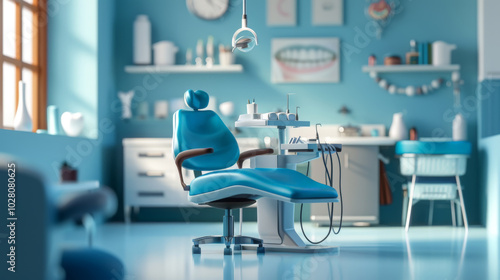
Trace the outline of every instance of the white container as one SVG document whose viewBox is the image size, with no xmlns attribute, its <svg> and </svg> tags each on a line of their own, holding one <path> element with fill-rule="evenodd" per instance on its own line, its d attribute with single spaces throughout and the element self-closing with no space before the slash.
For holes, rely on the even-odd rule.
<svg viewBox="0 0 500 280">
<path fill-rule="evenodd" d="M 13 126 L 15 130 L 24 131 L 32 131 L 33 125 L 32 126 L 32 121 L 27 109 L 26 102 L 26 98 L 25 94 L 26 89 L 26 85 L 23 81 L 19 81 L 19 97 L 17 110 L 14 119 Z"/>
<path fill-rule="evenodd" d="M 458 113 L 455 117 L 453 121 L 453 140 L 456 141 L 463 141 L 467 140 L 467 131 L 466 122 L 462 114 Z"/>
<path fill-rule="evenodd" d="M 155 102 L 154 113 L 156 119 L 166 119 L 168 115 L 168 102 L 165 100 L 160 100 Z"/>
<path fill-rule="evenodd" d="M 437 41 L 432 44 L 432 61 L 434 66 L 441 66 L 450 65 L 451 63 L 451 52 L 457 48 L 457 46 L 456 45 L 448 44 L 442 41 Z"/>
<path fill-rule="evenodd" d="M 153 43 L 154 57 L 154 64 L 157 65 L 174 65 L 175 63 L 176 53 L 177 53 L 179 49 L 175 45 L 173 42 L 167 41 L 161 41 L 154 44 Z"/>
<path fill-rule="evenodd" d="M 134 55 L 133 60 L 134 64 L 144 64 L 148 65 L 151 64 L 151 23 L 146 15 L 138 15 L 134 23 Z"/>
<path fill-rule="evenodd" d="M 231 101 L 226 101 L 228 102 L 224 102 L 219 105 L 219 110 L 223 116 L 229 117 L 233 115 L 234 113 L 234 109 L 235 107 L 233 102 Z"/>
<path fill-rule="evenodd" d="M 231 65 L 234 64 L 234 55 L 233 53 L 229 51 L 230 52 L 219 52 L 219 59 L 220 65 L 225 66 Z"/>
<path fill-rule="evenodd" d="M 258 105 L 256 103 L 253 103 L 245 105 L 247 106 L 247 114 L 257 114 L 258 112 Z"/>
<path fill-rule="evenodd" d="M 408 132 L 403 120 L 403 114 L 401 113 L 396 113 L 393 115 L 393 119 L 389 132 L 389 137 L 399 141 L 402 140 L 406 140 L 408 137 Z"/>
</svg>

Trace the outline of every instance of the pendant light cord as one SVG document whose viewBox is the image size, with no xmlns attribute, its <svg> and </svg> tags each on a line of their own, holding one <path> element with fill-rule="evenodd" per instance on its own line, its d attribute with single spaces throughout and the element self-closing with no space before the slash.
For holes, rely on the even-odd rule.
<svg viewBox="0 0 500 280">
<path fill-rule="evenodd" d="M 243 0 L 243 18 L 246 18 L 246 0 Z"/>
</svg>

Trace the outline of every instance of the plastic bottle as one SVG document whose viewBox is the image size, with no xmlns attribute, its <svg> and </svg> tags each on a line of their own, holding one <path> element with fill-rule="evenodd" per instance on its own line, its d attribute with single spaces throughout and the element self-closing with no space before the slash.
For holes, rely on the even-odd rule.
<svg viewBox="0 0 500 280">
<path fill-rule="evenodd" d="M 411 40 L 410 43 L 410 48 L 411 46 L 410 53 L 409 51 L 406 55 L 406 64 L 418 64 L 419 54 L 417 51 L 417 43 L 415 40 Z"/>
<path fill-rule="evenodd" d="M 467 129 L 465 120 L 462 114 L 458 113 L 455 117 L 453 121 L 453 140 L 456 141 L 466 141 L 467 137 Z"/>
<path fill-rule="evenodd" d="M 147 65 L 151 64 L 151 23 L 146 15 L 138 15 L 134 23 L 134 55 L 133 60 L 134 64 L 140 64 Z"/>
</svg>

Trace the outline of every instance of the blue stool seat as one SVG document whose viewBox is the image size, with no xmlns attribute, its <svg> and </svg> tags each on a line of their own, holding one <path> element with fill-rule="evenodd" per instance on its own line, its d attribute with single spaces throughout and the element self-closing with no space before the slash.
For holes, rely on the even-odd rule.
<svg viewBox="0 0 500 280">
<path fill-rule="evenodd" d="M 108 280 L 112 279 L 121 280 L 125 278 L 125 269 L 121 261 L 114 256 L 106 252 L 100 250 L 88 248 L 84 248 L 82 249 L 73 249 L 64 251 L 62 257 L 62 266 L 65 271 L 65 280 Z"/>
<path fill-rule="evenodd" d="M 240 169 L 216 171 L 208 173 L 193 180 L 190 185 L 190 199 L 193 201 L 192 197 L 207 194 L 208 199 L 212 193 L 235 186 L 249 187 L 249 195 L 259 198 L 259 191 L 267 195 L 271 194 L 289 201 L 321 199 L 329 200 L 338 198 L 337 191 L 333 188 L 317 182 L 302 174 L 296 171 L 288 169 L 262 168 L 254 169 Z"/>
<path fill-rule="evenodd" d="M 396 143 L 396 154 L 400 155 L 405 154 L 458 154 L 469 155 L 471 152 L 471 143 L 466 141 L 448 141 L 444 142 L 424 141 L 400 141 Z"/>
</svg>

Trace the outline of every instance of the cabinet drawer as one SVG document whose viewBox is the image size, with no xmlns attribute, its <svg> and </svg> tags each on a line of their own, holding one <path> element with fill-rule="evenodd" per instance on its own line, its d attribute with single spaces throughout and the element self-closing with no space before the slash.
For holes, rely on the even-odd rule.
<svg viewBox="0 0 500 280">
<path fill-rule="evenodd" d="M 130 172 L 125 175 L 125 188 L 133 190 L 141 190 L 145 188 L 158 189 L 167 189 L 169 185 L 180 185 L 180 181 L 165 177 L 166 171 L 155 171 L 153 175 L 158 175 L 163 174 L 163 176 L 152 176 L 140 175 L 151 172 Z"/>
<path fill-rule="evenodd" d="M 176 166 L 171 152 L 166 149 L 154 148 L 144 148 L 129 148 L 125 150 L 124 158 L 125 170 L 128 171 L 139 171 L 160 170 L 170 168 Z"/>
<path fill-rule="evenodd" d="M 188 201 L 188 193 L 180 189 L 180 191 L 166 190 L 161 190 L 151 189 L 147 188 L 149 189 L 130 191 L 129 189 L 126 193 L 125 205 L 130 206 L 187 206 L 192 207 L 197 205 Z"/>
</svg>

